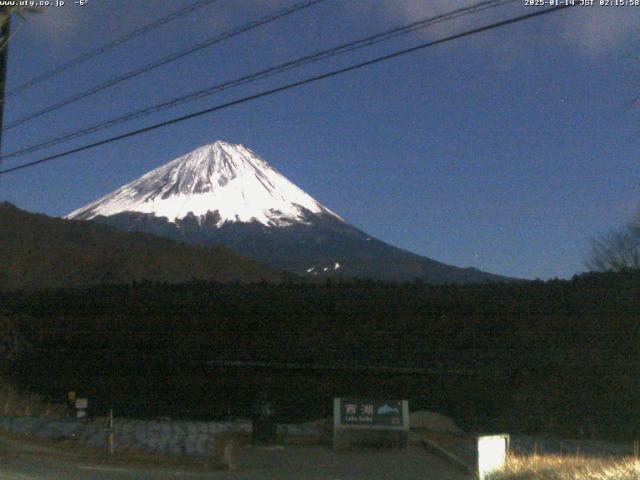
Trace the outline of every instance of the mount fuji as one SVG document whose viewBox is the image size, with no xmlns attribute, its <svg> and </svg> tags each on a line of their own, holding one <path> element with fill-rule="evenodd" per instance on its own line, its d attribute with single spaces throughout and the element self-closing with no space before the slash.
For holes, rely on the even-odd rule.
<svg viewBox="0 0 640 480">
<path fill-rule="evenodd" d="M 69 214 L 65 218 L 73 220 L 90 220 L 128 231 L 139 231 L 189 243 L 206 245 L 223 244 L 246 256 L 275 267 L 302 275 L 315 276 L 335 275 L 396 281 L 421 280 L 434 284 L 498 281 L 507 279 L 472 268 L 458 268 L 394 247 L 372 237 L 345 222 L 340 216 L 318 202 L 287 179 L 258 155 L 242 145 L 217 141 L 169 162 L 109 194 Z"/>
</svg>

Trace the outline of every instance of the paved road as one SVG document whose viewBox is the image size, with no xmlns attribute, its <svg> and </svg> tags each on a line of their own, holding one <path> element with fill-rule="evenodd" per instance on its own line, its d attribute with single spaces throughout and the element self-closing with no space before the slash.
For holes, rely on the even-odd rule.
<svg viewBox="0 0 640 480">
<path fill-rule="evenodd" d="M 129 479 L 138 480 L 188 478 L 216 478 L 204 475 L 190 474 L 173 471 L 160 471 L 148 472 L 122 467 L 107 467 L 84 462 L 74 462 L 66 460 L 53 460 L 35 457 L 29 458 L 22 456 L 9 458 L 3 455 L 0 459 L 0 480 L 88 480 L 92 479 L 99 480 Z"/>
<path fill-rule="evenodd" d="M 445 460 L 428 453 L 421 447 L 412 446 L 404 451 L 371 451 L 343 453 L 337 453 L 326 447 L 288 447 L 282 451 L 269 453 L 261 451 L 245 450 L 236 462 L 242 475 L 246 472 L 248 476 L 240 478 L 254 479 L 323 480 L 470 480 L 470 476 L 465 474 Z"/>
<path fill-rule="evenodd" d="M 469 480 L 470 476 L 464 474 L 444 460 L 429 454 L 419 447 L 411 447 L 401 452 L 372 451 L 349 453 L 334 453 L 330 448 L 316 447 L 288 447 L 282 450 L 247 449 L 238 454 L 235 462 L 238 467 L 237 471 L 218 471 L 198 473 L 184 472 L 177 470 L 160 470 L 146 471 L 135 467 L 117 466 L 106 466 L 70 456 L 53 458 L 40 452 L 19 450 L 12 451 L 5 443 L 0 450 L 0 480 L 111 480 L 116 479 L 147 480 L 184 478 L 222 480 L 265 480 L 269 479 L 284 480 L 418 480 Z"/>
</svg>

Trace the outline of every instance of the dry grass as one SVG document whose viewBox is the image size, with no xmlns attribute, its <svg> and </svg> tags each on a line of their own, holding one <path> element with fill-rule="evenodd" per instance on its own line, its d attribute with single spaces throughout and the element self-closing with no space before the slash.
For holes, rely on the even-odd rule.
<svg viewBox="0 0 640 480">
<path fill-rule="evenodd" d="M 636 480 L 640 479 L 640 460 L 633 458 L 592 458 L 577 456 L 543 455 L 523 456 L 511 455 L 505 469 L 492 475 L 491 480 Z"/>
</svg>

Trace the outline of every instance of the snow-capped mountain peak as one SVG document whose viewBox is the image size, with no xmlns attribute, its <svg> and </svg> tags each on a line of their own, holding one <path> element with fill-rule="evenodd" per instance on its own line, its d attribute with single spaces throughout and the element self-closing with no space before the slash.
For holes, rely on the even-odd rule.
<svg viewBox="0 0 640 480">
<path fill-rule="evenodd" d="M 319 203 L 295 185 L 248 148 L 238 144 L 217 141 L 199 148 L 160 167 L 88 205 L 70 213 L 66 218 L 86 220 L 101 216 L 107 217 L 124 212 L 139 212 L 167 218 L 172 224 L 190 214 L 199 218 L 211 213 L 219 215 L 216 219 L 218 227 L 228 222 L 256 222 L 269 226 L 285 226 L 295 223 L 305 223 L 308 213 L 319 215 L 328 215 L 342 221 L 339 216 Z"/>
</svg>

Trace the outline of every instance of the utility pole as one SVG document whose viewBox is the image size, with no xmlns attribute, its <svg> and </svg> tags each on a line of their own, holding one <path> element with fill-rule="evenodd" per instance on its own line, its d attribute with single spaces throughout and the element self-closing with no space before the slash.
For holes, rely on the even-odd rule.
<svg viewBox="0 0 640 480">
<path fill-rule="evenodd" d="M 3 116 L 5 101 L 5 91 L 8 55 L 10 32 L 10 28 L 11 8 L 8 6 L 2 6 L 0 9 L 0 17 L 2 21 L 2 25 L 0 29 L 0 155 L 2 152 L 2 138 Z"/>
</svg>

